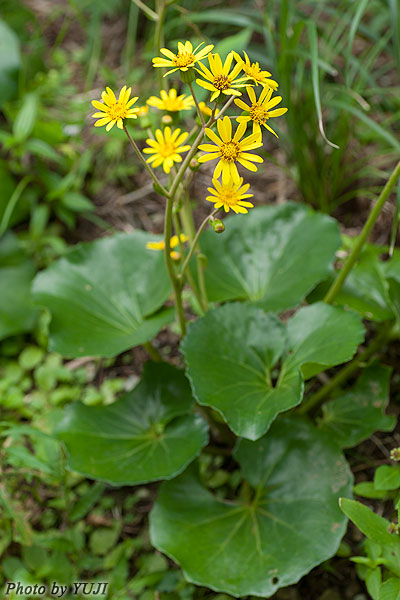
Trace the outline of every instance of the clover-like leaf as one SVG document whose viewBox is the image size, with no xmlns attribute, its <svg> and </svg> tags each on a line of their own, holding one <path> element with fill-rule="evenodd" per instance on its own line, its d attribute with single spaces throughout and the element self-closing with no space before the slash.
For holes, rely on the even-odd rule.
<svg viewBox="0 0 400 600">
<path fill-rule="evenodd" d="M 225 220 L 226 230 L 222 236 L 215 236 L 214 232 L 206 232 L 201 240 L 201 247 L 208 260 L 205 276 L 208 295 L 211 301 L 243 299 L 256 303 L 267 310 L 280 311 L 299 304 L 315 285 L 331 273 L 335 252 L 341 243 L 337 222 L 327 216 L 314 212 L 309 207 L 289 202 L 278 206 L 265 206 L 253 209 L 245 216 L 236 215 Z"/>
<path fill-rule="evenodd" d="M 253 495 L 247 500 L 220 500 L 202 486 L 192 467 L 176 479 L 162 485 L 159 496 L 150 516 L 150 530 L 152 543 L 180 565 L 188 581 L 239 597 L 250 595 L 269 597 L 279 588 L 296 582 L 313 567 L 335 554 L 345 530 L 346 520 L 338 507 L 339 495 L 351 495 L 352 475 L 344 458 L 337 446 L 308 423 L 293 418 L 277 420 L 266 435 L 256 442 L 241 440 L 235 453 L 244 477 L 253 488 Z"/>
<path fill-rule="evenodd" d="M 112 405 L 104 407 L 90 407 L 77 403 L 67 406 L 63 419 L 56 429 L 59 438 L 65 442 L 68 451 L 70 468 L 90 477 L 116 485 L 132 485 L 162 479 L 168 479 L 180 473 L 198 454 L 208 439 L 206 423 L 201 417 L 192 413 L 193 401 L 189 385 L 183 372 L 165 363 L 146 363 L 142 379 L 132 392 L 127 393 Z"/>
<path fill-rule="evenodd" d="M 245 303 L 233 303 L 214 309 L 192 324 L 182 345 L 194 394 L 199 403 L 213 407 L 221 413 L 232 430 L 239 436 L 254 440 L 263 435 L 278 414 L 300 404 L 303 392 L 303 372 L 308 376 L 330 366 L 349 360 L 362 340 L 364 330 L 359 316 L 342 309 L 321 303 L 302 308 L 289 320 L 287 327 L 273 314 L 265 313 L 261 308 Z M 277 368 L 281 360 L 281 369 Z"/>
<path fill-rule="evenodd" d="M 389 400 L 389 385 L 391 369 L 383 365 L 374 364 L 365 368 L 353 389 L 336 397 L 322 406 L 323 413 L 319 423 L 319 428 L 324 431 L 343 448 L 353 447 L 376 431 L 392 431 L 396 423 L 395 417 L 384 413 Z"/>
<path fill-rule="evenodd" d="M 131 234 L 119 234 L 89 243 L 80 244 L 36 277 L 33 288 L 35 300 L 50 309 L 52 316 L 50 331 L 50 344 L 52 349 L 66 356 L 75 357 L 88 355 L 109 357 L 152 339 L 164 325 L 173 319 L 173 309 L 159 310 L 170 294 L 170 284 L 164 262 L 163 253 L 146 249 L 146 242 L 153 237 L 139 230 Z"/>
</svg>

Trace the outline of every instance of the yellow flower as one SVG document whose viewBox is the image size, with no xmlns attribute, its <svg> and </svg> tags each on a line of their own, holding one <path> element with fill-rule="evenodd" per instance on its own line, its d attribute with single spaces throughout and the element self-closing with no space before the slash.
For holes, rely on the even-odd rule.
<svg viewBox="0 0 400 600">
<path fill-rule="evenodd" d="M 205 102 L 199 102 L 199 107 L 202 113 L 207 116 L 210 117 L 212 116 L 212 110 L 211 108 L 207 106 Z M 219 113 L 220 112 L 219 109 L 216 109 L 214 117 L 215 115 L 216 117 Z"/>
<path fill-rule="evenodd" d="M 243 51 L 245 58 L 244 62 L 238 53 L 234 52 L 235 60 L 241 64 L 243 72 L 247 75 L 247 77 L 253 80 L 256 86 L 259 84 L 266 85 L 272 88 L 275 92 L 278 87 L 278 83 L 271 79 L 267 79 L 270 77 L 271 73 L 267 71 L 262 71 L 259 66 L 259 62 L 250 63 L 250 59 L 245 51 Z"/>
<path fill-rule="evenodd" d="M 123 129 L 123 119 L 137 118 L 138 108 L 129 108 L 137 101 L 138 97 L 134 97 L 129 100 L 131 92 L 131 88 L 127 89 L 126 84 L 120 91 L 118 101 L 113 91 L 108 87 L 101 93 L 103 103 L 95 100 L 91 102 L 94 107 L 103 112 L 97 112 L 92 115 L 92 117 L 100 119 L 94 123 L 95 127 L 106 125 L 106 130 L 109 131 L 114 125 L 116 123 L 118 128 Z"/>
<path fill-rule="evenodd" d="M 157 57 L 152 59 L 153 65 L 155 67 L 174 67 L 164 75 L 165 76 L 179 69 L 181 71 L 185 71 L 194 66 L 196 62 L 204 58 L 211 51 L 214 46 L 213 45 L 209 45 L 200 50 L 199 49 L 202 43 L 193 50 L 192 44 L 187 40 L 184 44 L 178 41 L 178 53 L 176 54 L 165 48 L 161 48 L 160 52 L 168 58 Z"/>
<path fill-rule="evenodd" d="M 190 110 L 194 105 L 194 101 L 192 96 L 188 96 L 182 95 L 178 96 L 176 89 L 170 89 L 168 93 L 164 90 L 161 90 L 160 93 L 161 99 L 155 96 L 151 96 L 147 101 L 148 105 L 155 107 L 161 110 L 166 110 L 172 112 L 184 110 Z"/>
<path fill-rule="evenodd" d="M 229 72 L 233 58 L 233 52 L 230 52 L 223 65 L 219 54 L 208 54 L 208 59 L 210 70 L 201 63 L 199 63 L 200 69 L 196 69 L 207 81 L 196 79 L 196 83 L 202 87 L 212 92 L 211 101 L 215 100 L 221 93 L 228 95 L 235 95 L 239 96 L 242 94 L 236 88 L 245 86 L 245 82 L 248 78 L 246 77 L 235 80 L 242 69 L 242 64 L 237 64 L 230 74 Z"/>
<path fill-rule="evenodd" d="M 146 116 L 148 114 L 149 108 L 147 105 L 145 105 L 137 108 L 137 116 L 140 117 Z"/>
<path fill-rule="evenodd" d="M 258 148 L 262 145 L 257 134 L 253 134 L 241 140 L 246 130 L 247 126 L 245 122 L 239 123 L 236 132 L 232 138 L 232 126 L 230 118 L 226 116 L 222 119 L 218 119 L 216 123 L 221 140 L 212 129 L 206 128 L 205 133 L 216 145 L 208 144 L 199 145 L 199 149 L 209 153 L 199 157 L 198 162 L 204 162 L 218 158 L 220 158 L 214 172 L 214 178 L 219 178 L 222 172 L 222 181 L 223 185 L 227 185 L 231 179 L 237 184 L 240 180 L 236 164 L 237 161 L 246 168 L 252 171 L 257 171 L 257 167 L 252 162 L 262 163 L 263 159 L 257 155 L 250 154 L 249 151 Z"/>
<path fill-rule="evenodd" d="M 181 129 L 177 129 L 171 134 L 171 128 L 167 126 L 164 130 L 164 134 L 159 128 L 155 131 L 156 140 L 150 139 L 145 140 L 149 147 L 144 148 L 143 153 L 152 154 L 147 160 L 148 163 L 153 163 L 152 166 L 157 167 L 163 164 L 163 170 L 169 174 L 174 162 L 181 162 L 182 160 L 180 153 L 188 151 L 190 149 L 190 145 L 180 146 L 185 141 L 189 134 L 185 133 L 180 134 Z"/>
<path fill-rule="evenodd" d="M 179 239 L 177 235 L 175 235 L 170 238 L 170 247 L 175 248 L 178 244 L 187 242 L 189 238 L 184 234 L 180 234 Z M 165 242 L 163 240 L 156 242 L 147 242 L 146 248 L 157 251 L 165 249 Z M 176 251 L 171 251 L 170 255 L 173 260 L 178 260 L 180 257 L 180 253 Z"/>
<path fill-rule="evenodd" d="M 242 186 L 243 180 L 241 177 L 236 183 L 232 180 L 225 185 L 220 183 L 217 179 L 213 178 L 213 184 L 215 189 L 211 188 L 207 188 L 212 195 L 205 198 L 209 201 L 215 203 L 215 209 L 223 207 L 226 213 L 231 209 L 237 213 L 246 213 L 249 211 L 246 209 L 254 206 L 252 203 L 244 201 L 245 198 L 249 198 L 254 195 L 246 193 L 250 186 L 248 183 Z"/>
<path fill-rule="evenodd" d="M 274 110 L 270 110 L 282 101 L 282 96 L 277 96 L 271 99 L 273 89 L 266 86 L 265 85 L 257 101 L 255 93 L 252 87 L 245 87 L 251 102 L 250 107 L 240 99 L 235 99 L 236 106 L 249 113 L 248 115 L 240 116 L 235 119 L 240 123 L 246 123 L 253 120 L 253 133 L 257 134 L 261 137 L 261 124 L 278 138 L 278 136 L 266 122 L 269 118 L 280 116 L 287 112 L 288 108 L 279 108 Z"/>
</svg>

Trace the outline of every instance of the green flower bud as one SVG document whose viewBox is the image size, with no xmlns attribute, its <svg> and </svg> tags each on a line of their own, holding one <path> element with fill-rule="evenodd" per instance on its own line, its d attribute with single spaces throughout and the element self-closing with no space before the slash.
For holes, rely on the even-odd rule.
<svg viewBox="0 0 400 600">
<path fill-rule="evenodd" d="M 395 461 L 400 461 L 400 447 L 396 447 L 398 448 L 393 448 L 390 453 L 390 458 Z"/>
<path fill-rule="evenodd" d="M 225 226 L 223 222 L 219 219 L 213 219 L 211 222 L 212 227 L 215 232 L 218 233 L 223 233 L 225 230 Z"/>
<path fill-rule="evenodd" d="M 189 166 L 189 168 L 194 172 L 198 170 L 199 169 L 201 165 L 200 164 L 196 158 L 194 158 L 190 161 Z"/>
<path fill-rule="evenodd" d="M 192 83 L 195 79 L 196 75 L 195 74 L 195 70 L 193 67 L 189 67 L 187 71 L 184 71 L 180 70 L 180 75 L 182 82 L 187 83 Z"/>
</svg>

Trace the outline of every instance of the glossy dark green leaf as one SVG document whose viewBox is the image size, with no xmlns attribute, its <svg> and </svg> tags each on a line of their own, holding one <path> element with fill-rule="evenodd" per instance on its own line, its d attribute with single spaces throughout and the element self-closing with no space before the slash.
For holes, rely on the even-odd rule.
<svg viewBox="0 0 400 600">
<path fill-rule="evenodd" d="M 353 389 L 346 393 L 341 394 L 331 401 L 324 404 L 322 408 L 323 413 L 318 427 L 324 431 L 343 448 L 351 447 L 356 445 L 376 431 L 392 431 L 396 423 L 395 417 L 383 413 L 388 404 L 389 398 L 389 385 L 391 369 L 378 363 L 365 368 Z"/>
<path fill-rule="evenodd" d="M 267 310 L 280 311 L 299 304 L 317 283 L 328 276 L 332 269 L 335 252 L 340 244 L 340 238 L 337 223 L 329 217 L 314 212 L 309 208 L 299 204 L 288 203 L 278 206 L 265 206 L 253 209 L 247 215 L 236 215 L 225 220 L 226 231 L 218 237 L 213 231 L 206 232 L 201 240 L 201 249 L 208 258 L 208 264 L 205 273 L 207 289 L 210 300 L 219 301 L 238 299 L 245 299 L 258 304 Z"/>
<path fill-rule="evenodd" d="M 19 333 L 31 330 L 35 323 L 39 311 L 33 304 L 30 293 L 31 284 L 36 271 L 33 261 L 23 252 L 16 238 L 10 233 L 0 239 L 0 339 Z"/>
<path fill-rule="evenodd" d="M 167 363 L 146 363 L 141 381 L 133 391 L 126 394 L 113 404 L 105 407 L 90 407 L 77 403 L 67 406 L 63 419 L 57 428 L 58 437 L 65 442 L 69 456 L 69 467 L 89 477 L 117 485 L 129 485 L 170 478 L 181 472 L 198 454 L 208 440 L 206 423 L 200 416 L 192 414 L 193 402 L 189 384 L 183 373 Z"/>
<path fill-rule="evenodd" d="M 275 315 L 266 313 L 260 308 L 246 303 L 233 303 L 214 309 L 191 325 L 182 345 L 182 350 L 185 355 L 189 378 L 196 398 L 200 404 L 211 406 L 220 412 L 230 427 L 237 435 L 254 440 L 264 433 L 278 414 L 301 403 L 303 389 L 303 370 L 308 374 L 350 359 L 363 338 L 363 326 L 358 316 L 339 308 L 320 303 L 300 309 L 288 322 L 287 328 Z M 281 370 L 277 369 L 281 359 Z"/>
<path fill-rule="evenodd" d="M 313 427 L 299 419 L 279 419 L 265 436 L 256 442 L 240 441 L 235 454 L 245 478 L 254 489 L 250 499 L 224 500 L 217 498 L 204 488 L 191 468 L 176 479 L 162 485 L 159 496 L 150 516 L 151 543 L 178 563 L 189 581 L 239 597 L 250 595 L 269 597 L 279 588 L 296 582 L 313 567 L 335 554 L 345 530 L 346 521 L 338 506 L 338 496 L 351 494 L 352 475 L 338 447 Z"/>
<path fill-rule="evenodd" d="M 113 356 L 127 349 L 151 340 L 165 324 L 173 319 L 172 309 L 158 311 L 170 294 L 170 285 L 162 253 L 146 249 L 146 243 L 153 237 L 139 230 L 132 234 L 119 234 L 89 243 L 80 244 L 36 277 L 33 288 L 34 299 L 51 310 L 50 343 L 52 349 L 66 356 L 75 357 L 88 355 L 99 356 Z"/>
</svg>

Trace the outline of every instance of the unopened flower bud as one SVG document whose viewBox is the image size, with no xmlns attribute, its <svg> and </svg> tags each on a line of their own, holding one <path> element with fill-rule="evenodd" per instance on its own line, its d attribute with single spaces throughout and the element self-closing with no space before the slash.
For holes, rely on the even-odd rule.
<svg viewBox="0 0 400 600">
<path fill-rule="evenodd" d="M 219 219 L 213 219 L 211 223 L 213 230 L 217 233 L 223 233 L 225 230 L 225 226 L 223 222 Z"/>
<path fill-rule="evenodd" d="M 388 533 L 393 534 L 399 534 L 399 525 L 395 523 L 390 523 L 388 527 L 387 528 Z"/>
<path fill-rule="evenodd" d="M 201 165 L 200 164 L 196 158 L 194 158 L 190 161 L 189 166 L 189 168 L 193 171 L 195 172 L 196 171 L 200 168 Z"/>
<path fill-rule="evenodd" d="M 400 461 L 400 447 L 396 447 L 398 448 L 393 448 L 390 453 L 390 458 L 395 461 Z"/>
<path fill-rule="evenodd" d="M 185 71 L 180 70 L 180 75 L 182 82 L 187 83 L 192 83 L 195 79 L 196 75 L 195 74 L 195 69 L 192 67 L 190 67 Z"/>
<path fill-rule="evenodd" d="M 172 117 L 169 115 L 165 115 L 161 118 L 161 122 L 166 125 L 170 125 L 172 122 Z"/>
</svg>

